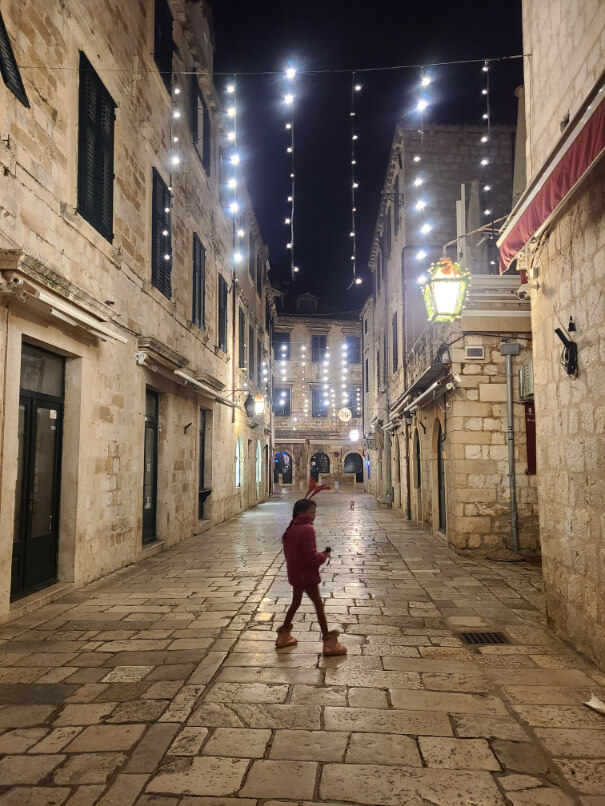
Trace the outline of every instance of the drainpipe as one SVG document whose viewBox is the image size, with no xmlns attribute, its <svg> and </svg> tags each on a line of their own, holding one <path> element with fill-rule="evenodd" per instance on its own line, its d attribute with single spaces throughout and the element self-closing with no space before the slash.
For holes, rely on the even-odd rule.
<svg viewBox="0 0 605 806">
<path fill-rule="evenodd" d="M 519 546 L 517 512 L 515 470 L 514 421 L 513 403 L 512 356 L 520 354 L 520 344 L 515 342 L 507 343 L 500 343 L 500 353 L 506 357 L 507 390 L 507 433 L 509 477 L 511 526 L 512 550 L 518 554 Z"/>
</svg>

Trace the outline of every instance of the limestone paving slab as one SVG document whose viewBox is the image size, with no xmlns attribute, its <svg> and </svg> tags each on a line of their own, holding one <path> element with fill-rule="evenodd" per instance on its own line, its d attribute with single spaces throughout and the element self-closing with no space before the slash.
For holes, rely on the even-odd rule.
<svg viewBox="0 0 605 806">
<path fill-rule="evenodd" d="M 21 769 L 35 781 L 7 785 L 0 775 L 0 804 L 41 806 L 45 798 L 62 806 L 248 806 L 322 803 L 329 804 L 484 806 L 503 803 L 501 792 L 508 792 L 508 806 L 604 806 L 601 767 L 605 758 L 603 719 L 580 705 L 593 692 L 604 698 L 605 676 L 558 641 L 547 628 L 538 567 L 524 563 L 510 566 L 453 554 L 444 543 L 405 521 L 397 511 L 382 509 L 371 497 L 356 493 L 356 510 L 348 510 L 348 496 L 328 493 L 318 507 L 317 533 L 334 547 L 331 567 L 323 572 L 322 592 L 331 626 L 340 629 L 350 654 L 344 658 L 323 658 L 314 608 L 306 601 L 294 620 L 299 646 L 276 653 L 274 628 L 282 620 L 291 598 L 278 536 L 290 517 L 293 496 L 284 496 L 168 549 L 99 584 L 68 594 L 59 607 L 51 604 L 0 629 L 0 760 L 26 758 Z M 470 651 L 459 642 L 458 630 L 484 626 L 505 631 L 512 644 Z M 49 772 L 38 779 L 48 758 Z"/>
</svg>

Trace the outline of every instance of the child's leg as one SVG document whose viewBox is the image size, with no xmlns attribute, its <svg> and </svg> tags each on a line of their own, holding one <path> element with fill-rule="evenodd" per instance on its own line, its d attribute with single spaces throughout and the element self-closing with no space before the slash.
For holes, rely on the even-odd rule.
<svg viewBox="0 0 605 806">
<path fill-rule="evenodd" d="M 319 591 L 319 587 L 316 583 L 316 585 L 305 587 L 305 591 L 313 603 L 316 609 L 319 625 L 322 632 L 322 637 L 325 637 L 329 632 L 322 598 Z"/>
<path fill-rule="evenodd" d="M 293 586 L 293 590 L 292 601 L 290 606 L 288 610 L 284 621 L 284 625 L 291 625 L 294 617 L 297 611 L 300 606 L 302 600 L 303 588 L 297 586 Z"/>
</svg>

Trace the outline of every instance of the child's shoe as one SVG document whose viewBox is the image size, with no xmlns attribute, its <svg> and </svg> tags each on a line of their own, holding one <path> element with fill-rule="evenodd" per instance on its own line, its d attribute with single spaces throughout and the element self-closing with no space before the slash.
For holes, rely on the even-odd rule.
<svg viewBox="0 0 605 806">
<path fill-rule="evenodd" d="M 275 644 L 277 649 L 294 646 L 299 642 L 291 634 L 292 625 L 287 625 L 285 624 L 277 629 L 277 638 Z"/>
<path fill-rule="evenodd" d="M 335 630 L 331 630 L 323 639 L 323 656 L 334 656 L 345 655 L 347 652 L 347 648 L 338 642 L 339 631 Z"/>
</svg>

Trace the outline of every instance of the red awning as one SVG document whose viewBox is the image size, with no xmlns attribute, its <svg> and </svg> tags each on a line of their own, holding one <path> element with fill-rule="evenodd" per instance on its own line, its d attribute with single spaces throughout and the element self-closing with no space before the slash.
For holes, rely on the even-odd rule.
<svg viewBox="0 0 605 806">
<path fill-rule="evenodd" d="M 542 227 L 595 163 L 605 152 L 605 99 L 602 99 L 592 114 L 585 121 L 574 137 L 563 144 L 562 148 L 566 150 L 554 155 L 552 165 L 536 183 L 534 188 L 529 187 L 510 219 L 498 244 L 500 251 L 500 273 L 504 273 L 520 251 Z"/>
</svg>

